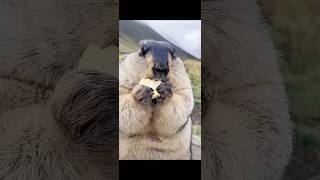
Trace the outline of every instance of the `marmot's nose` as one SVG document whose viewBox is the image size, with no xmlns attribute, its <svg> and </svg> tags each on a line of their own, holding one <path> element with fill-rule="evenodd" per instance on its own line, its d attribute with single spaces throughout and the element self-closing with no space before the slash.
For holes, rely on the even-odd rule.
<svg viewBox="0 0 320 180">
<path fill-rule="evenodd" d="M 169 69 L 168 68 L 168 64 L 162 63 L 155 63 L 154 68 L 156 71 L 161 71 Z"/>
<path fill-rule="evenodd" d="M 169 66 L 167 64 L 157 63 L 156 63 L 152 69 L 153 71 L 154 77 L 155 79 L 164 80 L 166 79 L 169 71 Z"/>
</svg>

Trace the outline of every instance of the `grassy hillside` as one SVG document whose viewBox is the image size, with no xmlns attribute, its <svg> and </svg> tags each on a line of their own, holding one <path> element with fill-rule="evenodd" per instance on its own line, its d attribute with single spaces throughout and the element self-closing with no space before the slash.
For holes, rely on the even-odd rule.
<svg viewBox="0 0 320 180">
<path fill-rule="evenodd" d="M 184 61 L 185 67 L 189 75 L 191 81 L 194 97 L 195 101 L 195 105 L 196 107 L 200 107 L 201 103 L 201 63 L 198 61 L 188 59 Z"/>
</svg>

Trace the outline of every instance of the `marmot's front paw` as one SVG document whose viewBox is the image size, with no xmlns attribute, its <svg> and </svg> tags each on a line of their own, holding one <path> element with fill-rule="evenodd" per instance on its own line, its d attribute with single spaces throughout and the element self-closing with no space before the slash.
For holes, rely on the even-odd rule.
<svg viewBox="0 0 320 180">
<path fill-rule="evenodd" d="M 144 105 L 151 105 L 152 103 L 152 101 L 153 89 L 147 86 L 141 85 L 136 85 L 133 90 L 132 93 L 133 96 L 136 101 Z"/>
<path fill-rule="evenodd" d="M 160 97 L 156 99 L 154 99 L 154 104 L 158 104 L 162 102 L 166 99 L 170 98 L 172 95 L 172 85 L 168 82 L 162 82 L 157 88 L 156 90 L 160 93 Z"/>
</svg>

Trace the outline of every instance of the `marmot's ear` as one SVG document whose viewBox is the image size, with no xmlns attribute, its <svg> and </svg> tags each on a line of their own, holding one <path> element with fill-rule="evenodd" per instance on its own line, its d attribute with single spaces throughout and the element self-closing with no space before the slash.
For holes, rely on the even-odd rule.
<svg viewBox="0 0 320 180">
<path fill-rule="evenodd" d="M 171 47 L 170 50 L 172 58 L 175 59 L 176 58 L 175 53 L 175 48 Z"/>
<path fill-rule="evenodd" d="M 147 53 L 149 49 L 145 46 L 145 45 L 147 41 L 148 40 L 141 40 L 139 44 L 140 49 L 139 50 L 139 56 L 140 56 L 144 57 Z"/>
<path fill-rule="evenodd" d="M 142 40 L 139 42 L 139 46 L 140 48 L 145 44 L 146 40 Z"/>
</svg>

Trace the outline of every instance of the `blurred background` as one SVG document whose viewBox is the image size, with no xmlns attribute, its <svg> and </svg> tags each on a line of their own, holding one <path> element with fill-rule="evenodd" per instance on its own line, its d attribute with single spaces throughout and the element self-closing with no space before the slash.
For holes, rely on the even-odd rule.
<svg viewBox="0 0 320 180">
<path fill-rule="evenodd" d="M 270 23 L 275 42 L 281 54 L 283 61 L 281 65 L 282 70 L 285 77 L 287 90 L 290 101 L 291 116 L 296 125 L 295 133 L 294 152 L 290 163 L 284 178 L 286 180 L 320 180 L 320 1 L 318 0 L 259 0 L 267 16 L 266 20 Z"/>
<path fill-rule="evenodd" d="M 119 61 L 123 60 L 127 54 L 138 51 L 139 47 L 139 43 L 141 40 L 150 39 L 161 41 L 166 41 L 172 44 L 176 51 L 176 55 L 183 60 L 191 82 L 193 90 L 195 107 L 191 115 L 193 124 L 193 133 L 201 142 L 201 21 L 197 20 L 182 20 L 184 21 L 176 20 L 169 21 L 163 20 L 148 20 L 144 21 L 122 20 L 119 23 Z"/>
</svg>

